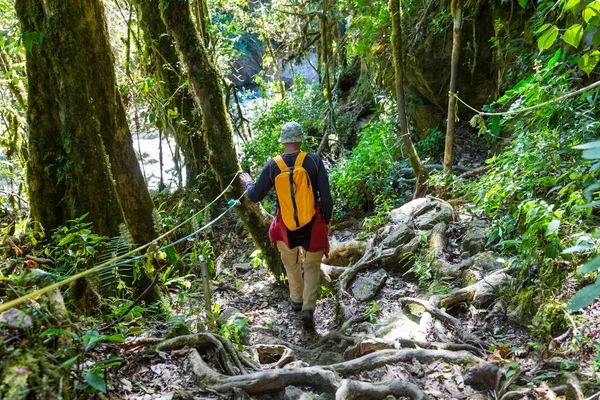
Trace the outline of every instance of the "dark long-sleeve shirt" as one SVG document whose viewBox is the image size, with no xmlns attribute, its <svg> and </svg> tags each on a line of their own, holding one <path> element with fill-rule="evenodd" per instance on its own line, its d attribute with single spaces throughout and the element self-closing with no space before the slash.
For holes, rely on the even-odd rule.
<svg viewBox="0 0 600 400">
<path fill-rule="evenodd" d="M 333 202 L 330 190 L 327 172 L 321 158 L 315 154 L 309 153 L 305 158 L 302 166 L 307 172 L 311 181 L 311 185 L 316 200 L 320 199 L 321 205 L 321 209 L 328 224 L 331 220 L 333 206 Z M 264 166 L 256 183 L 249 183 L 246 185 L 247 189 L 247 194 L 251 201 L 256 202 L 262 201 L 274 185 L 274 179 L 281 172 L 278 166 L 274 160 L 270 159 Z M 282 154 L 283 161 L 290 167 L 293 166 L 299 153 Z"/>
</svg>

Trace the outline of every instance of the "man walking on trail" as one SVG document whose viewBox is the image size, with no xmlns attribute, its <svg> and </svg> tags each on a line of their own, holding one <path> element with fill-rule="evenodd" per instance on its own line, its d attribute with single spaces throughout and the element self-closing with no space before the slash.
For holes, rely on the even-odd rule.
<svg viewBox="0 0 600 400">
<path fill-rule="evenodd" d="M 333 205 L 327 174 L 322 160 L 318 155 L 299 151 L 304 137 L 301 125 L 295 122 L 288 122 L 282 128 L 279 141 L 284 147 L 284 153 L 268 161 L 264 166 L 255 185 L 247 173 L 241 174 L 240 178 L 246 186 L 248 196 L 252 202 L 260 202 L 275 185 L 277 196 L 277 215 L 270 226 L 269 235 L 271 242 L 276 244 L 287 273 L 292 307 L 294 311 L 302 311 L 302 319 L 305 329 L 313 329 L 315 325 L 313 317 L 320 283 L 320 266 L 323 255 L 329 253 L 329 244 L 328 237 Z M 301 269 L 301 253 L 303 257 L 304 278 Z"/>
</svg>

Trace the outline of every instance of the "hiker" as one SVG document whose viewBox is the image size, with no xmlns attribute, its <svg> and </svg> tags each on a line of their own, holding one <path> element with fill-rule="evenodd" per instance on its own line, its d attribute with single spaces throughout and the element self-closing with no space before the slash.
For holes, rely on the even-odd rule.
<svg viewBox="0 0 600 400">
<path fill-rule="evenodd" d="M 327 173 L 322 160 L 318 155 L 299 151 L 304 138 L 301 125 L 296 122 L 287 122 L 282 128 L 279 141 L 284 147 L 284 153 L 268 161 L 264 166 L 255 185 L 248 173 L 241 174 L 240 178 L 246 186 L 248 196 L 252 202 L 260 202 L 275 185 L 277 196 L 277 214 L 269 228 L 269 236 L 272 244 L 276 243 L 286 270 L 289 284 L 291 306 L 294 311 L 302 311 L 302 321 L 306 329 L 314 329 L 314 314 L 320 282 L 320 265 L 324 254 L 327 255 L 329 251 L 328 235 L 330 230 L 333 202 L 330 191 Z M 304 277 L 300 266 L 303 257 Z"/>
</svg>

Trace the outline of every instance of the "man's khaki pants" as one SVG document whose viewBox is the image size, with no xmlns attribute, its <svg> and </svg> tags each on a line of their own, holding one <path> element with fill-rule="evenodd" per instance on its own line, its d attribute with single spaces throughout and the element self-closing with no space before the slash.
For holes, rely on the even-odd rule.
<svg viewBox="0 0 600 400">
<path fill-rule="evenodd" d="M 284 242 L 277 241 L 277 247 L 281 255 L 281 258 L 286 270 L 288 279 L 291 300 L 296 303 L 303 303 L 302 310 L 315 310 L 318 292 L 320 285 L 320 266 L 324 252 L 308 252 L 300 247 L 289 249 Z M 301 264 L 302 259 L 301 255 L 303 256 L 304 280 L 302 275 Z"/>
</svg>

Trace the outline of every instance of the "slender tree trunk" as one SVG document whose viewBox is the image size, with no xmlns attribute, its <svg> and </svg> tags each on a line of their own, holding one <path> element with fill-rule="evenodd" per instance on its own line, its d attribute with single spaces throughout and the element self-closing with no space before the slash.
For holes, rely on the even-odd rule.
<svg viewBox="0 0 600 400">
<path fill-rule="evenodd" d="M 178 110 L 177 118 L 185 121 L 185 125 L 173 123 L 167 124 L 184 156 L 184 165 L 186 172 L 186 186 L 191 187 L 200 184 L 205 188 L 204 195 L 211 197 L 218 195 L 214 181 L 208 178 L 201 181 L 197 178 L 204 173 L 207 162 L 207 150 L 202 137 L 202 119 L 200 115 L 194 113 L 195 105 L 192 95 L 187 87 L 181 87 L 184 81 L 177 54 L 171 37 L 167 35 L 166 27 L 160 16 L 158 0 L 132 0 L 136 5 L 138 16 L 144 35 L 149 61 L 149 72 L 162 88 L 161 95 L 164 99 L 172 98 L 167 107 L 169 109 Z M 196 4 L 202 14 L 199 18 L 203 23 L 203 29 L 207 29 L 206 12 L 202 0 L 197 0 Z M 157 114 L 164 113 L 165 109 L 156 110 Z M 203 38 L 208 42 L 208 34 Z"/>
<path fill-rule="evenodd" d="M 417 180 L 414 196 L 415 198 L 423 195 L 426 190 L 425 182 L 428 178 L 427 170 L 423 166 L 418 155 L 411 139 L 407 121 L 403 85 L 403 60 L 402 37 L 402 30 L 401 9 L 400 0 L 389 0 L 389 10 L 391 14 L 392 22 L 392 33 L 391 40 L 394 62 L 398 113 L 402 138 L 405 149 L 408 155 L 411 166 L 415 172 Z"/>
<path fill-rule="evenodd" d="M 281 68 L 274 51 L 269 37 L 264 33 L 262 34 L 263 42 L 273 62 L 273 65 L 275 69 L 276 75 L 276 81 L 277 81 L 276 85 L 278 88 L 282 99 L 285 99 L 286 95 L 285 88 L 285 82 L 283 81 Z"/>
<path fill-rule="evenodd" d="M 205 47 L 208 49 L 210 41 L 210 34 L 209 30 L 211 25 L 210 18 L 210 12 L 207 5 L 206 0 L 195 0 L 195 7 L 197 23 L 200 31 L 200 34 L 204 42 Z"/>
<path fill-rule="evenodd" d="M 186 0 L 160 0 L 160 10 L 168 30 L 176 42 L 177 48 L 189 72 L 190 84 L 196 99 L 201 108 L 206 126 L 206 143 L 210 152 L 209 161 L 223 191 L 240 170 L 239 164 L 233 141 L 233 130 L 223 97 L 220 73 L 210 59 L 207 51 L 192 22 L 188 4 Z M 268 229 L 272 219 L 259 204 L 252 203 L 245 195 L 240 205 L 235 210 L 250 233 L 255 243 L 266 257 L 270 269 L 276 277 L 280 276 L 282 270 L 277 252 L 270 244 L 268 236 Z M 232 190 L 225 195 L 230 199 L 235 199 L 242 195 L 245 189 L 239 179 L 235 179 Z"/>
<path fill-rule="evenodd" d="M 456 118 L 455 112 L 457 99 L 451 94 L 456 94 L 458 89 L 458 77 L 460 54 L 461 38 L 462 16 L 462 0 L 451 0 L 451 10 L 453 17 L 453 43 L 451 65 L 450 94 L 448 103 L 447 126 L 444 161 L 444 173 L 448 175 L 452 173 L 453 144 Z"/>
<path fill-rule="evenodd" d="M 8 87 L 11 92 L 21 107 L 21 108 L 25 110 L 27 106 L 26 101 L 26 92 L 21 81 L 16 82 L 12 79 L 8 79 Z M 3 46 L 0 46 L 0 71 L 4 75 L 12 71 L 11 62 L 9 55 L 6 52 Z"/>
</svg>

